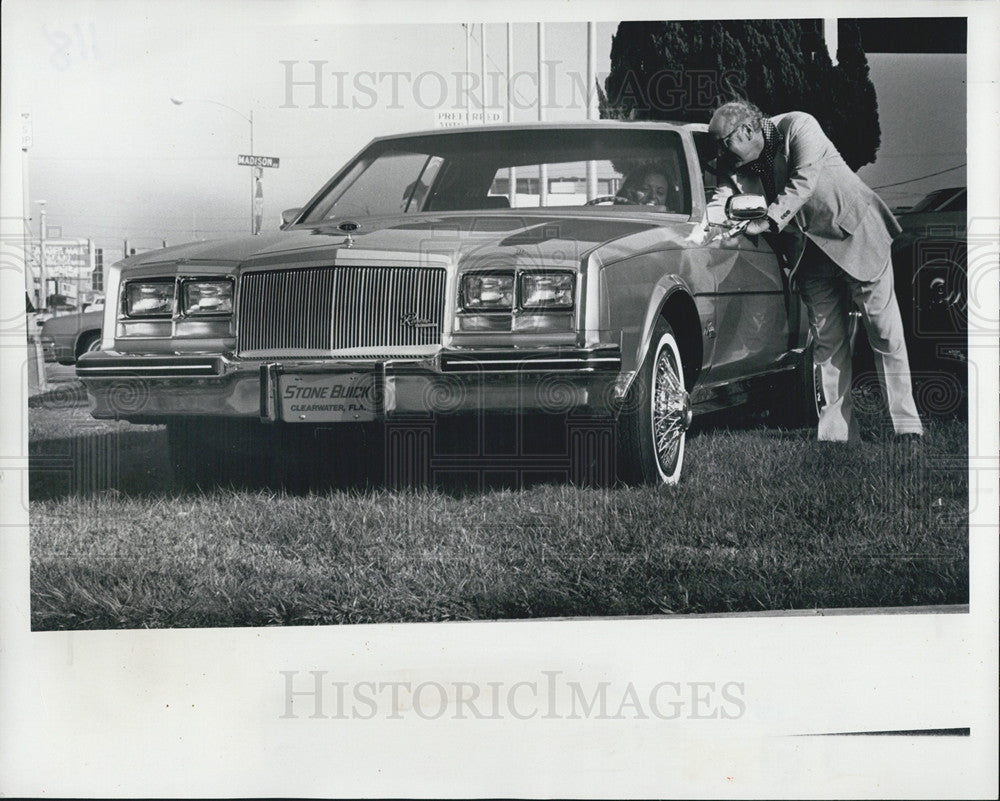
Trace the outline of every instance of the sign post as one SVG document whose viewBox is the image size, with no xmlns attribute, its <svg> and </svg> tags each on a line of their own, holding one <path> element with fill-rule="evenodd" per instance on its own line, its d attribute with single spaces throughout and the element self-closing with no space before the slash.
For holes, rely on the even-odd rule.
<svg viewBox="0 0 1000 801">
<path fill-rule="evenodd" d="M 278 168 L 281 160 L 277 157 L 241 154 L 237 158 L 238 166 L 248 166 L 253 169 L 252 178 L 254 187 L 252 201 L 252 235 L 259 235 L 262 226 L 263 212 L 263 193 L 262 184 L 263 168 Z"/>
<path fill-rule="evenodd" d="M 253 202 L 254 219 L 253 222 L 253 235 L 259 235 L 262 226 L 263 212 L 263 198 L 262 183 L 263 167 L 254 167 L 255 192 Z"/>
</svg>

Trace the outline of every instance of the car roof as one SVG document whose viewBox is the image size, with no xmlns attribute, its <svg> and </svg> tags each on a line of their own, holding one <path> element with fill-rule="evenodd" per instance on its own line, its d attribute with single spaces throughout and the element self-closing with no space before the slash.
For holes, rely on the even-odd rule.
<svg viewBox="0 0 1000 801">
<path fill-rule="evenodd" d="M 909 213 L 920 212 L 929 212 L 938 211 L 966 193 L 967 191 L 966 187 L 949 187 L 931 191 L 923 197 L 908 210 Z"/>
<path fill-rule="evenodd" d="M 410 138 L 440 135 L 444 136 L 462 133 L 484 133 L 508 131 L 559 130 L 583 130 L 606 129 L 653 130 L 674 131 L 686 129 L 696 129 L 697 123 L 639 121 L 605 120 L 563 122 L 559 123 L 547 122 L 508 123 L 498 124 L 462 126 L 428 129 L 375 137 L 372 142 L 379 142 Z M 702 127 L 707 131 L 707 126 Z"/>
</svg>

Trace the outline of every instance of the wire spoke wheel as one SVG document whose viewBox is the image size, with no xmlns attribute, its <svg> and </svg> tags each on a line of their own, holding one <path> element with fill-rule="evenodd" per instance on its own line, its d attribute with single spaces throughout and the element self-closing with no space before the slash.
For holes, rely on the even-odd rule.
<svg viewBox="0 0 1000 801">
<path fill-rule="evenodd" d="M 688 394 L 685 390 L 678 357 L 672 335 L 666 334 L 660 339 L 655 358 L 653 376 L 653 391 L 651 399 L 651 421 L 656 463 L 662 479 L 669 484 L 676 480 L 683 452 L 686 428 L 690 425 L 691 414 Z"/>
<path fill-rule="evenodd" d="M 625 409 L 617 425 L 617 473 L 620 480 L 629 484 L 674 485 L 680 480 L 684 456 L 686 432 L 693 417 L 690 399 L 685 384 L 681 351 L 670 324 L 662 317 L 654 327 L 648 348 L 625 403 Z"/>
</svg>

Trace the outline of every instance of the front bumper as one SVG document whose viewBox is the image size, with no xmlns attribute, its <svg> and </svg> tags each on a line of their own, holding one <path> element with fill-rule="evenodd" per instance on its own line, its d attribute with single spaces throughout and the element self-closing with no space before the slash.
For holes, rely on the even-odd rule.
<svg viewBox="0 0 1000 801">
<path fill-rule="evenodd" d="M 595 414 L 611 413 L 620 401 L 621 350 L 616 346 L 589 348 L 558 348 L 442 351 L 426 358 L 237 359 L 229 355 L 197 355 L 141 356 L 102 351 L 85 354 L 77 364 L 77 373 L 87 390 L 94 418 L 121 419 L 139 423 L 156 423 L 170 418 L 212 416 L 255 418 L 273 422 L 283 419 L 277 389 L 281 376 L 324 373 L 369 373 L 377 392 L 377 418 L 426 413 L 553 411 L 579 410 Z"/>
</svg>

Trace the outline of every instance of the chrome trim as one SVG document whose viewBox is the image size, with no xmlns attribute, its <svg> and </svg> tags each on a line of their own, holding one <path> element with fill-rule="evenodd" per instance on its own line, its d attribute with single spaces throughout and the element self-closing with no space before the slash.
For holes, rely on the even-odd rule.
<svg viewBox="0 0 1000 801">
<path fill-rule="evenodd" d="M 535 362 L 543 362 L 547 364 L 559 363 L 572 364 L 591 364 L 597 362 L 604 362 L 616 364 L 620 363 L 620 357 L 607 357 L 591 358 L 583 357 L 549 358 L 539 357 L 515 359 L 488 359 L 475 357 L 471 357 L 469 361 L 492 364 L 529 364 Z M 465 361 L 465 359 L 459 358 L 449 358 L 448 362 L 456 362 Z"/>
<path fill-rule="evenodd" d="M 218 377 L 227 373 L 224 356 L 180 356 L 174 355 L 152 356 L 134 356 L 103 351 L 84 354 L 76 365 L 76 373 L 82 379 L 122 376 L 123 374 L 130 378 L 177 376 L 182 377 Z"/>
<path fill-rule="evenodd" d="M 616 350 L 606 355 L 587 352 L 566 353 L 550 352 L 520 354 L 513 356 L 509 352 L 461 353 L 450 352 L 442 355 L 440 359 L 440 368 L 442 373 L 494 372 L 499 373 L 520 372 L 524 373 L 541 372 L 557 372 L 590 373 L 619 370 L 621 366 L 621 355 Z"/>
<path fill-rule="evenodd" d="M 309 361 L 336 362 L 357 360 L 364 361 L 414 361 L 425 360 L 433 357 L 437 351 L 426 353 L 399 353 L 395 351 L 380 351 L 368 353 L 352 353 L 332 352 L 323 350 L 314 352 L 296 351 L 250 351 L 242 353 L 240 357 L 243 362 L 277 359 L 299 362 L 304 360 Z"/>
<path fill-rule="evenodd" d="M 89 375 L 95 375 L 104 372 L 115 372 L 119 371 L 136 373 L 146 371 L 163 371 L 186 372 L 204 370 L 214 374 L 218 373 L 213 365 L 143 365 L 121 366 L 84 366 L 78 368 L 78 373 Z"/>
</svg>

